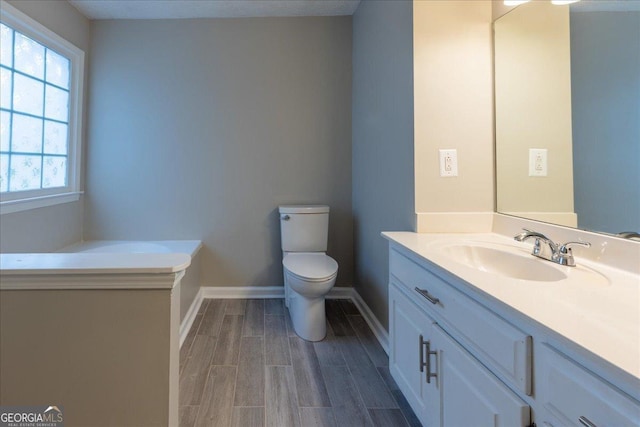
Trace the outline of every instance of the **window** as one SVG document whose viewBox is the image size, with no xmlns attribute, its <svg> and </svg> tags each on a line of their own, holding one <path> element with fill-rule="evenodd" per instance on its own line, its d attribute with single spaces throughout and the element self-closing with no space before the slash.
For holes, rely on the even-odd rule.
<svg viewBox="0 0 640 427">
<path fill-rule="evenodd" d="M 81 118 L 81 103 L 84 60 L 84 53 L 79 49 L 3 1 L 0 19 L 0 201 L 1 214 L 70 201 L 79 199 L 79 177 Z"/>
</svg>

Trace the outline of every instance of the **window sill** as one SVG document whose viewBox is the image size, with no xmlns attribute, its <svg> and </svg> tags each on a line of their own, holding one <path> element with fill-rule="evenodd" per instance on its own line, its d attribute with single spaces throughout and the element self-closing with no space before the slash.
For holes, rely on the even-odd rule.
<svg viewBox="0 0 640 427">
<path fill-rule="evenodd" d="M 0 215 L 45 207 L 72 202 L 78 201 L 83 192 L 70 192 L 66 193 L 42 196 L 17 200 L 5 201 L 0 203 Z"/>
</svg>

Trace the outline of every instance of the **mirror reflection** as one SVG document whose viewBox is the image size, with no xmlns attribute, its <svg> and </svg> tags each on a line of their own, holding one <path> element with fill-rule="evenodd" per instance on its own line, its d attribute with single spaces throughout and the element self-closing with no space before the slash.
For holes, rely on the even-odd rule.
<svg viewBox="0 0 640 427">
<path fill-rule="evenodd" d="M 558 6 L 546 1 L 533 1 L 519 6 L 495 21 L 495 74 L 497 210 L 503 213 L 590 230 L 615 234 L 625 231 L 640 231 L 640 2 L 620 1 L 585 1 L 567 6 Z"/>
</svg>

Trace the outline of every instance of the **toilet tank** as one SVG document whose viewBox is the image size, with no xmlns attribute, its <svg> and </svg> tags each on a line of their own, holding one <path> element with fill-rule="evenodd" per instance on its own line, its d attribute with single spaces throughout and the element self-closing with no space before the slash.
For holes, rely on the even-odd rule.
<svg viewBox="0 0 640 427">
<path fill-rule="evenodd" d="M 286 252 L 326 252 L 327 248 L 329 213 L 329 206 L 321 205 L 289 205 L 279 207 L 281 231 L 281 240 L 282 250 Z"/>
</svg>

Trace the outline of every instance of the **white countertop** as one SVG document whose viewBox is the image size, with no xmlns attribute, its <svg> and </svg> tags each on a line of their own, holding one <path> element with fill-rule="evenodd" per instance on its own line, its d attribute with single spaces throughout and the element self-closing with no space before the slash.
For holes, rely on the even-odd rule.
<svg viewBox="0 0 640 427">
<path fill-rule="evenodd" d="M 174 273 L 184 270 L 191 264 L 191 256 L 181 253 L 41 253 L 32 254 L 0 254 L 0 276 L 69 275 L 114 274 L 151 274 Z"/>
<path fill-rule="evenodd" d="M 488 245 L 508 245 L 515 253 L 526 254 L 531 253 L 532 243 L 519 243 L 508 237 L 496 233 L 462 234 L 442 234 L 403 232 L 384 232 L 383 237 L 407 248 L 423 259 L 438 265 L 484 293 L 511 307 L 531 319 L 552 330 L 635 377 L 640 379 L 640 275 L 587 260 L 576 256 L 577 267 L 565 267 L 541 260 L 566 274 L 568 279 L 552 282 L 536 282 L 511 278 L 481 271 L 456 261 L 441 249 L 449 244 L 473 244 L 479 242 Z M 590 276 L 598 280 L 589 280 Z"/>
</svg>

